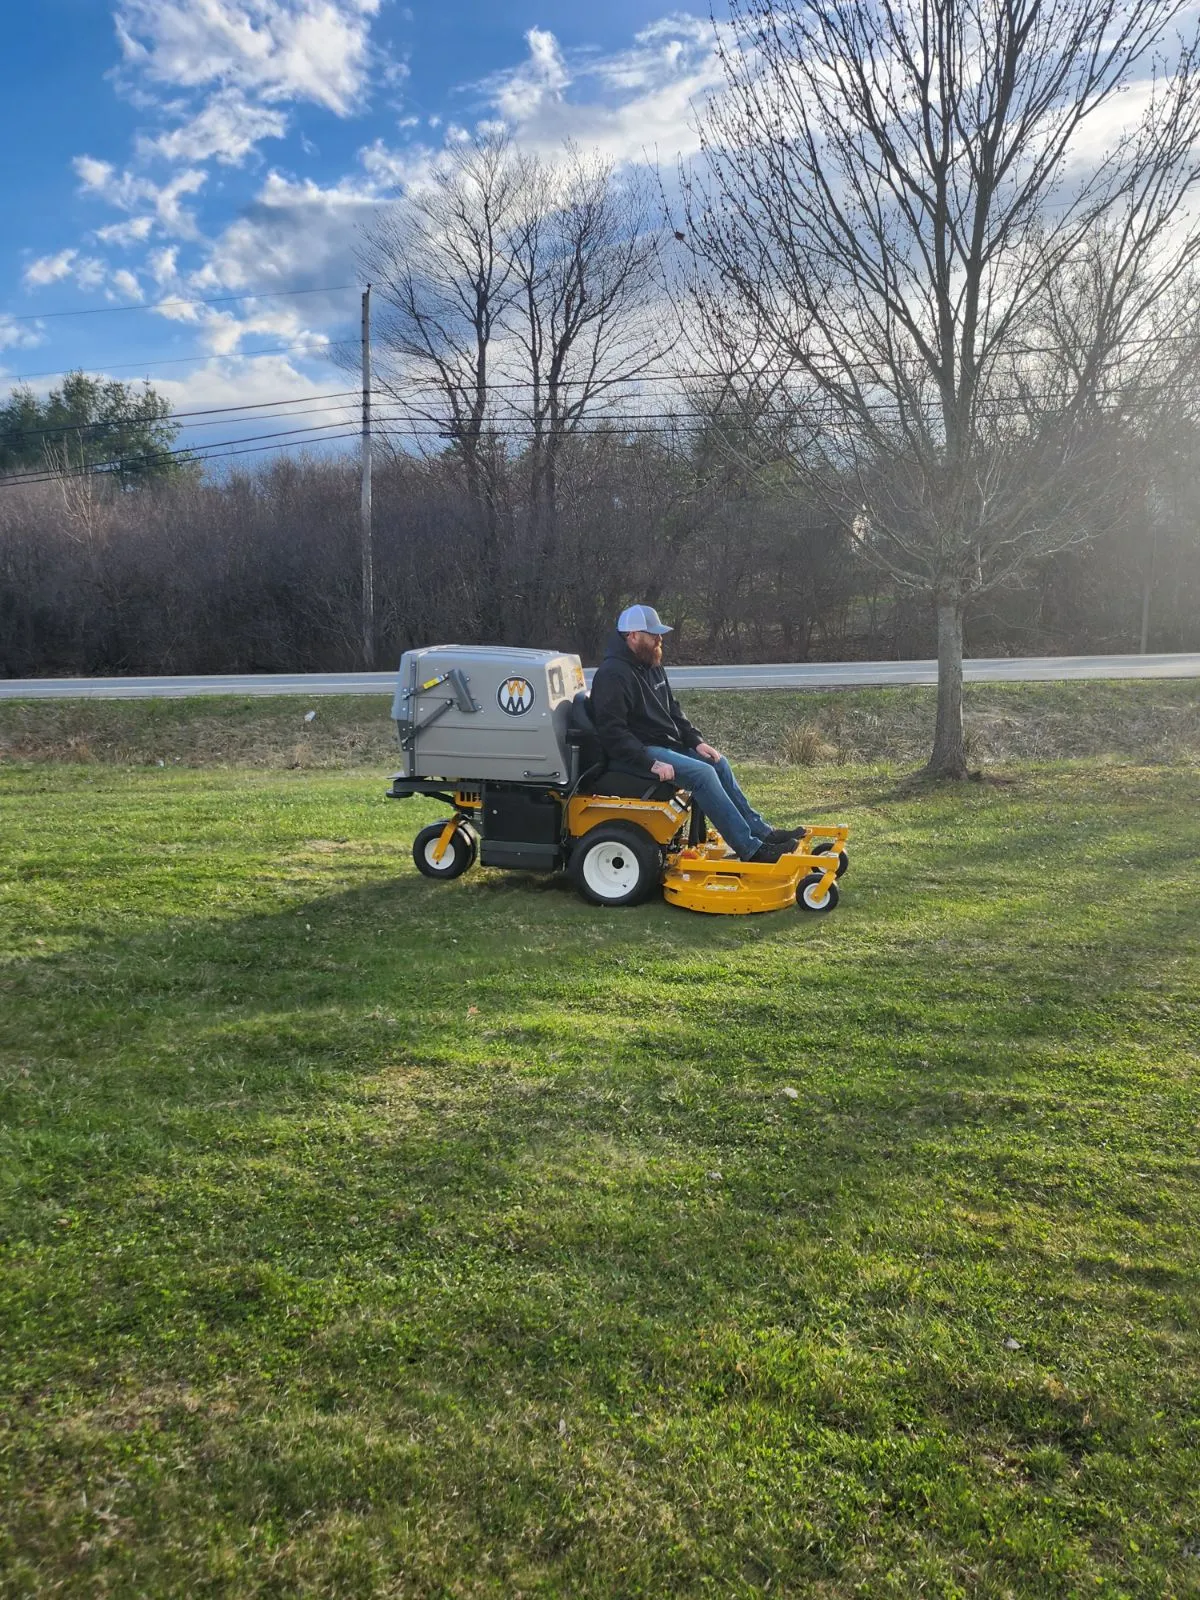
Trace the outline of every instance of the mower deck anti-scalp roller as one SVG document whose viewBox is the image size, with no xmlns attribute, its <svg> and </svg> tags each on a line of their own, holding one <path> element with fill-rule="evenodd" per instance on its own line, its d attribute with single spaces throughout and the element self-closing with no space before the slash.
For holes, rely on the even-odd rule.
<svg viewBox="0 0 1200 1600">
<path fill-rule="evenodd" d="M 601 906 L 635 905 L 660 891 L 672 905 L 712 914 L 743 914 L 795 907 L 817 913 L 831 911 L 839 901 L 838 879 L 847 871 L 846 826 L 808 826 L 791 849 L 770 864 L 738 860 L 681 789 L 608 765 L 592 724 L 579 656 L 510 648 L 439 646 L 404 653 L 392 709 L 405 765 L 387 793 L 397 800 L 419 795 L 440 799 L 452 814 L 419 830 L 413 844 L 413 861 L 425 877 L 452 881 L 475 865 L 567 873 L 584 899 Z"/>
</svg>

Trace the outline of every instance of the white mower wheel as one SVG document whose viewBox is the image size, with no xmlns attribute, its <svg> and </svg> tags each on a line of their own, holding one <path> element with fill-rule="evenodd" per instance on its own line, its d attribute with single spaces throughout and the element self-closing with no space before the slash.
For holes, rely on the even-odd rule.
<svg viewBox="0 0 1200 1600">
<path fill-rule="evenodd" d="M 460 826 L 455 829 L 440 860 L 435 859 L 435 850 L 444 828 L 444 822 L 436 822 L 421 829 L 415 837 L 412 850 L 414 862 L 419 872 L 432 879 L 445 881 L 459 877 L 473 865 L 477 852 L 475 839 Z"/>
<path fill-rule="evenodd" d="M 810 853 L 817 856 L 834 852 L 835 844 L 833 840 L 826 839 L 815 842 L 812 847 Z M 839 858 L 835 876 L 839 879 L 845 874 L 849 867 L 849 857 L 845 849 L 839 849 L 837 853 Z"/>
<path fill-rule="evenodd" d="M 819 872 L 812 872 L 798 882 L 796 893 L 797 904 L 800 908 L 812 912 L 824 913 L 833 910 L 839 902 L 839 892 L 836 882 L 832 882 L 823 891 L 820 887 L 825 876 Z"/>
<path fill-rule="evenodd" d="M 639 904 L 649 898 L 658 886 L 661 878 L 662 858 L 659 846 L 649 834 L 635 826 L 616 823 L 593 828 L 576 844 L 569 862 L 569 875 L 582 896 L 594 904 L 608 906 L 623 906 Z"/>
</svg>

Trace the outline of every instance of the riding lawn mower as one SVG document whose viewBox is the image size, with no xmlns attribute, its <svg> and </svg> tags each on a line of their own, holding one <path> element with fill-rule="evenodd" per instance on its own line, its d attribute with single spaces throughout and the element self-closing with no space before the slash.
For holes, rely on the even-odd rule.
<svg viewBox="0 0 1200 1600">
<path fill-rule="evenodd" d="M 432 879 L 457 879 L 478 860 L 485 866 L 543 872 L 566 871 L 580 893 L 594 904 L 613 907 L 639 904 L 660 890 L 668 902 L 694 911 L 731 914 L 778 910 L 794 905 L 813 913 L 829 912 L 838 904 L 838 881 L 848 867 L 846 826 L 808 826 L 792 849 L 769 864 L 736 859 L 685 790 L 608 764 L 592 723 L 580 657 L 528 648 L 437 646 L 404 652 L 392 708 L 404 764 L 387 793 L 396 800 L 418 795 L 441 800 L 452 813 L 417 832 L 412 854 L 419 872 Z"/>
</svg>

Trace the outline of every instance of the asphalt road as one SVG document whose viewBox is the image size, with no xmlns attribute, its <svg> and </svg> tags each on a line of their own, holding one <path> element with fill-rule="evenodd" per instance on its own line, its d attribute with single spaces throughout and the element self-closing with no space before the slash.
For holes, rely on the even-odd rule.
<svg viewBox="0 0 1200 1600">
<path fill-rule="evenodd" d="M 374 673 L 160 677 L 0 679 L 0 699 L 95 698 L 170 698 L 211 695 L 283 695 L 308 696 L 361 693 L 392 694 L 396 672 Z M 926 684 L 936 683 L 936 661 L 765 664 L 721 666 L 668 666 L 675 688 L 712 689 L 784 688 L 799 689 Z M 964 662 L 964 678 L 969 682 L 1062 681 L 1090 679 L 1200 677 L 1200 654 L 975 659 Z"/>
</svg>

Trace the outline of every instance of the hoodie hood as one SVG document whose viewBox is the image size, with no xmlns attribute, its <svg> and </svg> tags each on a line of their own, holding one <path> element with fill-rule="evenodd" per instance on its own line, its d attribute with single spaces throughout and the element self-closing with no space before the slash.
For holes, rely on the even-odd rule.
<svg viewBox="0 0 1200 1600">
<path fill-rule="evenodd" d="M 614 628 L 605 647 L 604 658 L 621 660 L 636 668 L 641 665 L 630 648 L 624 635 Z"/>
</svg>

